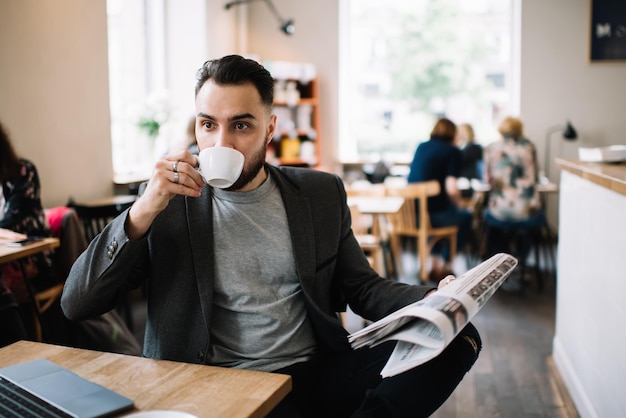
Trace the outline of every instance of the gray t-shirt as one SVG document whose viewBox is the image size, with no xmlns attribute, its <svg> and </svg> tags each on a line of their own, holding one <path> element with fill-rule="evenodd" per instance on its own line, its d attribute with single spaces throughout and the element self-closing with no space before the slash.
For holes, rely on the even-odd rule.
<svg viewBox="0 0 626 418">
<path fill-rule="evenodd" d="M 249 192 L 231 192 L 215 189 L 213 199 L 213 218 L 216 264 L 216 275 L 212 327 L 211 331 L 210 364 L 256 370 L 271 371 L 309 359 L 314 354 L 316 345 L 311 325 L 308 319 L 304 298 L 297 273 L 286 215 L 278 187 L 270 177 L 262 186 Z"/>
</svg>

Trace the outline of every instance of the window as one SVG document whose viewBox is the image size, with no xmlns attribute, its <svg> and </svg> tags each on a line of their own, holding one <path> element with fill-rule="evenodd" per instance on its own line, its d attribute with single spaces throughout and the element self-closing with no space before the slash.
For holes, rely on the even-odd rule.
<svg viewBox="0 0 626 418">
<path fill-rule="evenodd" d="M 504 115 L 517 113 L 515 55 L 515 35 L 514 6 L 518 0 L 342 0 L 340 18 L 341 23 L 340 62 L 340 126 L 339 155 L 341 162 L 383 160 L 397 162 L 410 162 L 418 143 L 427 140 L 436 119 L 444 115 L 457 123 L 471 123 L 479 143 L 487 143 L 497 138 L 497 124 Z"/>
<path fill-rule="evenodd" d="M 115 175 L 141 175 L 150 172 L 156 156 L 167 146 L 159 142 L 158 135 L 159 126 L 163 124 L 168 116 L 168 100 L 165 82 L 165 31 L 164 4 L 163 0 L 107 0 L 108 28 L 110 101 L 113 166 Z"/>
</svg>

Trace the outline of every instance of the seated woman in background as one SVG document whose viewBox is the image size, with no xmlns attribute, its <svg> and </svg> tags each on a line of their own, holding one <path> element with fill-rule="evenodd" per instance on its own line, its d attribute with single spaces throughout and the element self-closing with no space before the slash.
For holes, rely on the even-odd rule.
<svg viewBox="0 0 626 418">
<path fill-rule="evenodd" d="M 457 131 L 456 144 L 461 151 L 462 155 L 462 162 L 460 176 L 469 179 L 480 179 L 482 175 L 479 165 L 482 161 L 483 157 L 483 149 L 481 145 L 476 143 L 474 131 L 471 125 L 467 123 L 458 125 Z"/>
<path fill-rule="evenodd" d="M 40 198 L 40 184 L 36 167 L 29 161 L 18 157 L 12 146 L 8 135 L 0 122 L 0 238 L 7 240 L 18 240 L 30 236 L 50 236 L 50 230 Z M 5 315 L 12 315 L 15 302 L 27 301 L 27 292 L 18 262 L 13 262 L 0 265 L 0 292 L 3 296 L 0 300 L 0 334 L 8 338 L 11 333 L 16 333 L 20 336 L 21 331 L 17 325 L 17 317 L 5 318 Z M 33 257 L 27 261 L 27 273 L 35 289 L 44 289 L 50 286 L 54 278 L 50 254 L 44 254 L 43 257 Z M 14 324 L 17 328 L 13 329 Z"/>
<path fill-rule="evenodd" d="M 457 185 L 457 179 L 460 175 L 462 160 L 461 152 L 454 144 L 457 129 L 455 124 L 447 118 L 441 118 L 435 124 L 431 132 L 430 140 L 422 143 L 418 146 L 411 164 L 408 182 L 413 183 L 434 180 L 438 181 L 441 189 L 440 194 L 428 199 L 428 210 L 432 226 L 439 227 L 455 225 L 459 227 L 457 242 L 458 249 L 463 248 L 471 228 L 472 216 L 471 212 L 459 206 L 461 201 L 461 194 Z M 439 280 L 449 274 L 454 274 L 450 265 L 449 248 L 448 244 L 435 245 L 432 252 L 432 265 L 430 275 L 430 280 Z"/>
<path fill-rule="evenodd" d="M 504 249 L 502 230 L 512 227 L 540 227 L 545 220 L 537 187 L 538 177 L 536 150 L 535 146 L 531 141 L 524 137 L 522 120 L 512 117 L 506 117 L 501 123 L 498 129 L 503 138 L 487 146 L 484 153 L 484 161 L 483 180 L 491 186 L 485 217 L 486 224 L 497 228 L 489 228 L 489 233 L 487 237 L 487 255 L 491 255 Z"/>
<path fill-rule="evenodd" d="M 10 288 L 5 282 L 0 271 L 0 348 L 19 340 L 27 339 L 28 335 L 19 308 L 18 304 Z M 24 239 L 25 235 L 16 233 L 6 229 L 0 229 L 0 239 L 5 240 L 17 240 Z"/>
</svg>

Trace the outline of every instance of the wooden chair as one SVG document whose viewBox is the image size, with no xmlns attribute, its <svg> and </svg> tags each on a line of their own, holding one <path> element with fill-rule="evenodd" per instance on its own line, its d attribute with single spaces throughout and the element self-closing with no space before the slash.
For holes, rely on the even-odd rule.
<svg viewBox="0 0 626 418">
<path fill-rule="evenodd" d="M 358 196 L 377 197 L 381 197 L 386 195 L 385 186 L 382 184 L 373 184 L 366 182 L 359 181 L 352 184 L 353 185 L 346 186 L 346 190 L 347 196 Z"/>
<path fill-rule="evenodd" d="M 32 309 L 32 331 L 30 325 L 25 325 L 29 332 L 33 332 L 36 341 L 43 341 L 44 333 L 42 329 L 42 315 L 47 312 L 62 295 L 65 279 L 72 264 L 64 261 L 68 244 L 74 240 L 68 239 L 68 225 L 79 225 L 75 213 L 71 211 L 60 211 L 65 208 L 59 207 L 45 210 L 45 215 L 51 227 L 51 235 L 59 239 L 60 245 L 54 251 L 47 253 L 52 262 L 52 267 L 49 271 L 45 269 L 45 280 L 51 282 L 44 288 L 38 289 L 30 283 L 28 263 L 24 258 L 19 260 L 19 266 L 28 297 L 20 291 L 15 296 L 17 301 L 21 304 L 28 304 Z M 42 257 L 42 254 L 37 254 L 32 257 Z M 79 247 L 82 252 L 86 244 Z M 79 240 L 84 240 L 82 232 Z"/>
<path fill-rule="evenodd" d="M 106 226 L 114 218 L 132 205 L 133 202 L 101 205 L 83 205 L 70 201 L 67 205 L 75 211 L 83 226 L 85 237 L 87 243 L 91 242 Z M 117 309 L 119 313 L 124 319 L 128 327 L 132 332 L 134 329 L 131 301 L 131 295 L 127 295 Z"/>
<path fill-rule="evenodd" d="M 62 207 L 57 207 L 46 210 L 46 217 L 51 227 L 52 235 L 60 240 L 60 246 L 56 249 L 52 255 L 52 259 L 54 267 L 54 272 L 60 282 L 41 291 L 33 292 L 33 296 L 37 317 L 34 322 L 36 340 L 43 341 L 43 332 L 41 326 L 40 318 L 60 297 L 63 291 L 64 283 L 73 262 L 78 254 L 86 248 L 86 243 L 83 237 L 82 228 L 75 212 L 68 208 Z"/>
<path fill-rule="evenodd" d="M 45 290 L 34 293 L 35 307 L 39 315 L 34 321 L 35 327 L 35 333 L 37 341 L 43 341 L 43 332 L 39 318 L 50 308 L 57 299 L 59 299 L 63 291 L 64 284 L 60 283 L 53 286 Z"/>
<path fill-rule="evenodd" d="M 68 206 L 74 209 L 82 223 L 87 243 L 91 242 L 95 236 L 99 234 L 110 221 L 126 209 L 132 205 L 132 203 L 122 204 L 114 204 L 94 206 L 78 204 L 71 201 Z"/>
<path fill-rule="evenodd" d="M 355 237 L 373 269 L 377 271 L 380 276 L 387 277 L 387 269 L 385 263 L 384 244 L 378 229 L 375 225 L 378 219 L 361 213 L 356 203 L 349 204 L 352 221 L 352 229 Z M 376 197 L 384 196 L 384 188 L 374 184 L 372 188 L 356 189 L 348 190 L 348 196 L 363 196 Z M 344 328 L 348 328 L 347 312 L 342 312 L 340 315 Z M 361 319 L 362 326 L 367 326 L 367 321 Z"/>
<path fill-rule="evenodd" d="M 19 260 L 20 266 L 26 287 L 26 290 L 30 297 L 27 299 L 20 295 L 16 296 L 17 301 L 21 304 L 27 303 L 32 305 L 32 324 L 36 341 L 43 342 L 43 332 L 42 328 L 41 317 L 54 303 L 58 299 L 59 299 L 63 291 L 63 283 L 54 284 L 42 290 L 35 290 L 31 284 L 24 266 L 24 260 Z"/>
<path fill-rule="evenodd" d="M 353 230 L 366 254 L 370 254 L 376 258 L 373 262 L 373 266 L 379 273 L 383 277 L 391 278 L 397 275 L 395 264 L 389 242 L 388 228 L 385 215 L 362 214 L 357 208 L 353 208 L 360 197 L 369 198 L 384 198 L 386 195 L 386 186 L 383 184 L 372 184 L 368 182 L 355 182 L 350 186 L 346 187 L 346 191 L 351 209 L 353 220 Z M 358 230 L 354 230 L 355 222 L 355 218 L 358 218 Z M 376 240 L 375 245 L 372 240 Z"/>
<path fill-rule="evenodd" d="M 346 192 L 350 204 L 350 198 L 368 197 L 384 197 L 386 193 L 385 188 L 383 184 L 372 184 L 368 183 L 366 184 L 360 183 L 362 184 L 346 187 Z M 366 214 L 358 213 L 359 221 L 360 222 L 359 231 L 366 233 L 371 233 L 375 235 L 380 235 L 381 231 L 378 223 L 379 221 L 376 217 Z"/>
<path fill-rule="evenodd" d="M 384 266 L 383 249 L 380 236 L 370 233 L 370 229 L 371 220 L 366 219 L 355 204 L 349 205 L 352 221 L 352 228 L 356 239 L 370 262 L 371 265 L 383 278 L 386 274 Z"/>
<path fill-rule="evenodd" d="M 419 261 L 421 282 L 427 283 L 428 279 L 427 261 L 434 245 L 441 240 L 449 240 L 450 248 L 450 262 L 453 263 L 456 256 L 458 226 L 453 226 L 433 228 L 431 224 L 427 207 L 427 197 L 439 195 L 440 189 L 439 183 L 434 180 L 425 182 L 407 184 L 405 187 L 395 188 L 387 188 L 386 193 L 390 196 L 400 196 L 405 198 L 405 203 L 397 214 L 389 215 L 390 225 L 390 238 L 392 251 L 396 258 L 396 265 L 400 267 L 401 261 L 397 258 L 401 256 L 401 237 L 408 237 L 416 239 L 417 245 L 417 256 Z M 419 222 L 415 217 L 419 212 Z M 416 204 L 418 209 L 416 212 Z"/>
</svg>

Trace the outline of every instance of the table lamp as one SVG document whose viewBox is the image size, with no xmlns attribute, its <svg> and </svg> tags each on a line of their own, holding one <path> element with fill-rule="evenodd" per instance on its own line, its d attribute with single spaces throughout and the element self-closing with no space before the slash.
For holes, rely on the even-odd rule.
<svg viewBox="0 0 626 418">
<path fill-rule="evenodd" d="M 545 152 L 545 160 L 544 165 L 545 175 L 548 180 L 549 178 L 549 165 L 550 161 L 549 157 L 551 148 L 550 143 L 552 134 L 560 131 L 564 132 L 562 133 L 563 138 L 569 141 L 575 141 L 577 138 L 577 133 L 575 129 L 568 119 L 565 126 L 559 125 L 554 126 L 548 129 L 546 133 Z"/>
</svg>

